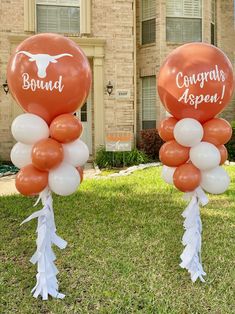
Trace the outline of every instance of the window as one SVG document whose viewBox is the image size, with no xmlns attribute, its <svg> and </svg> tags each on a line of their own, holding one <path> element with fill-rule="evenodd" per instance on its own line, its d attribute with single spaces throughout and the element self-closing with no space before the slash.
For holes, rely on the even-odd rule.
<svg viewBox="0 0 235 314">
<path fill-rule="evenodd" d="M 153 76 L 142 77 L 142 129 L 145 129 L 156 128 L 156 78 L 157 77 Z"/>
<path fill-rule="evenodd" d="M 215 26 L 216 22 L 216 0 L 211 0 L 211 43 L 212 45 L 216 45 L 216 24 Z"/>
<path fill-rule="evenodd" d="M 80 33 L 80 0 L 37 0 L 36 3 L 37 27 L 37 32 L 41 33 L 42 32 L 67 33 L 73 34 L 76 33 Z"/>
<path fill-rule="evenodd" d="M 202 0 L 167 0 L 166 11 L 166 40 L 169 42 L 174 42 L 179 43 L 197 41 L 197 42 L 202 41 L 202 3 L 201 5 Z"/>
<path fill-rule="evenodd" d="M 142 0 L 142 42 L 143 46 L 145 44 L 153 43 L 155 42 L 156 32 L 156 1 L 154 0 Z"/>
</svg>

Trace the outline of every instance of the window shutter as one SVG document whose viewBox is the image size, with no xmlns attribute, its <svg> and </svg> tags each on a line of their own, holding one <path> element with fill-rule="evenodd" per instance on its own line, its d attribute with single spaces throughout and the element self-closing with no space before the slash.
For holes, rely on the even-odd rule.
<svg viewBox="0 0 235 314">
<path fill-rule="evenodd" d="M 156 0 L 142 0 L 142 21 L 144 21 L 152 19 L 156 17 Z"/>
<path fill-rule="evenodd" d="M 201 18 L 202 16 L 202 6 L 201 4 L 202 0 L 167 0 L 166 11 L 167 17 L 186 17 Z"/>
<path fill-rule="evenodd" d="M 183 1 L 181 0 L 167 0 L 166 9 L 166 15 L 169 16 L 173 17 L 174 16 L 182 16 L 183 14 Z"/>
<path fill-rule="evenodd" d="M 37 5 L 37 28 L 38 32 L 44 32 L 67 33 L 79 33 L 80 29 L 80 9 L 77 7 L 71 7 L 51 5 Z"/>
<path fill-rule="evenodd" d="M 188 17 L 201 18 L 202 16 L 201 0 L 184 0 L 183 3 L 183 17 Z"/>
<path fill-rule="evenodd" d="M 149 128 L 156 127 L 156 77 L 154 76 L 150 76 L 148 77 L 143 77 L 142 80 L 142 117 L 143 125 L 147 126 L 143 128 Z"/>
</svg>

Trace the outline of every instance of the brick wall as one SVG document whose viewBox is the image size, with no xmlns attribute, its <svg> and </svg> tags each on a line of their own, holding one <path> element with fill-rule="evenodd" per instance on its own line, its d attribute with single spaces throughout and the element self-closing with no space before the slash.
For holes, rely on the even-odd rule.
<svg viewBox="0 0 235 314">
<path fill-rule="evenodd" d="M 6 76 L 6 67 L 8 59 L 10 55 L 10 43 L 7 36 L 14 34 L 23 34 L 23 26 L 24 22 L 23 17 L 23 1 L 13 0 L 1 0 L 0 5 L 0 71 L 0 79 L 1 85 L 5 82 Z M 14 111 L 13 102 L 10 94 L 6 95 L 5 94 L 2 88 L 0 90 L 0 159 L 5 160 L 9 160 L 9 153 L 11 148 L 13 144 L 13 139 L 11 135 L 10 128 L 13 117 Z"/>
</svg>

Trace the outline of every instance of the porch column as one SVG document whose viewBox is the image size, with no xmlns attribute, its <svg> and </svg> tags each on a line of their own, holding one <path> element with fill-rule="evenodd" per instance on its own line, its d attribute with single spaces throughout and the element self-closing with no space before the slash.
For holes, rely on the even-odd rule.
<svg viewBox="0 0 235 314">
<path fill-rule="evenodd" d="M 104 62 L 103 58 L 99 57 L 94 57 L 93 62 L 93 71 L 94 93 L 94 148 L 95 152 L 96 150 L 99 146 L 104 145 L 104 70 L 103 65 L 104 67 Z"/>
</svg>

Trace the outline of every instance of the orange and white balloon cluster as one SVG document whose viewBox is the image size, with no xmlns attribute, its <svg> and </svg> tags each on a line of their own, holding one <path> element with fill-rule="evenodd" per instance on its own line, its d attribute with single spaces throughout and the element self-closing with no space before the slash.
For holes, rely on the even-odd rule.
<svg viewBox="0 0 235 314">
<path fill-rule="evenodd" d="M 181 256 L 182 262 L 181 267 L 188 269 L 194 282 L 198 277 L 203 281 L 204 272 L 200 260 L 201 236 L 201 222 L 199 208 L 199 204 L 205 205 L 208 201 L 204 191 L 214 194 L 220 194 L 225 192 L 229 185 L 230 179 L 226 171 L 222 166 L 227 159 L 228 155 L 225 145 L 232 136 L 232 128 L 226 120 L 216 117 L 229 103 L 232 97 L 234 88 L 234 82 L 232 66 L 229 60 L 222 51 L 212 45 L 201 43 L 190 43 L 177 48 L 167 57 L 160 70 L 158 81 L 158 92 L 162 103 L 172 116 L 168 117 L 161 121 L 159 128 L 159 135 L 165 142 L 159 152 L 159 157 L 163 164 L 162 177 L 166 183 L 174 184 L 177 189 L 186 193 L 187 200 L 191 197 L 191 201 L 183 214 L 185 218 L 184 226 L 186 230 L 183 240 L 185 250 Z"/>
<path fill-rule="evenodd" d="M 230 182 L 229 176 L 222 166 L 228 157 L 227 148 L 223 145 L 228 142 L 232 135 L 232 129 L 229 123 L 225 120 L 221 118 L 214 118 L 203 124 L 192 118 L 185 118 L 178 121 L 173 117 L 169 117 L 161 121 L 159 128 L 159 134 L 162 139 L 166 141 L 162 146 L 159 153 L 159 157 L 163 164 L 162 177 L 166 183 L 174 184 L 176 188 L 183 192 L 191 192 L 200 186 L 207 192 L 214 194 L 220 194 L 226 191 Z"/>
<path fill-rule="evenodd" d="M 37 284 L 33 289 L 34 297 L 42 296 L 43 300 L 47 300 L 49 295 L 55 298 L 63 298 L 64 294 L 58 293 L 58 284 L 56 276 L 58 271 L 54 263 L 55 255 L 52 249 L 53 244 L 62 249 L 68 244 L 56 234 L 56 228 L 55 224 L 51 191 L 63 196 L 70 195 L 78 189 L 83 177 L 83 166 L 89 158 L 89 151 L 87 146 L 80 138 L 82 131 L 82 123 L 72 114 L 83 105 L 87 98 L 91 87 L 91 71 L 88 60 L 82 51 L 72 40 L 56 34 L 39 34 L 28 38 L 20 44 L 10 58 L 7 70 L 7 80 L 12 95 L 26 113 L 20 115 L 13 121 L 11 130 L 14 138 L 18 141 L 11 151 L 11 160 L 20 170 L 16 177 L 16 187 L 21 194 L 28 196 L 40 194 L 38 200 L 42 200 L 43 208 L 29 216 L 23 223 L 38 217 L 37 238 L 37 249 L 30 261 L 38 264 Z"/>
<path fill-rule="evenodd" d="M 29 113 L 25 113 L 17 117 L 12 124 L 12 133 L 14 137 L 18 142 L 13 147 L 11 153 L 11 159 L 14 165 L 20 168 L 15 181 L 17 190 L 22 194 L 28 196 L 36 195 L 43 191 L 48 186 L 50 190 L 59 195 L 65 196 L 73 193 L 78 189 L 79 185 L 82 181 L 83 175 L 83 170 L 82 166 L 86 163 L 89 157 L 89 151 L 87 146 L 80 138 L 82 131 L 82 124 L 73 114 L 62 114 L 55 118 L 48 127 L 47 123 L 39 116 Z"/>
</svg>

